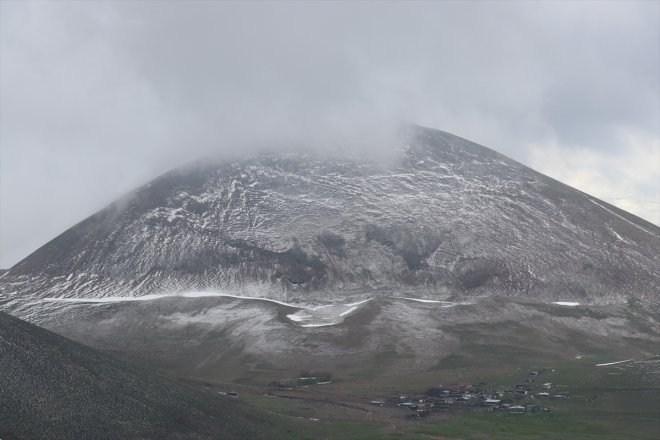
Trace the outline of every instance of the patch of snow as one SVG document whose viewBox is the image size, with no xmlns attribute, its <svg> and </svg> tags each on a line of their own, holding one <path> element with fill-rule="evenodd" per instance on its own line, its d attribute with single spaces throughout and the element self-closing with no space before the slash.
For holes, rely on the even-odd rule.
<svg viewBox="0 0 660 440">
<path fill-rule="evenodd" d="M 616 216 L 637 228 L 655 237 L 657 237 L 657 235 L 643 227 L 614 212 L 594 200 L 590 198 L 588 198 L 591 202 L 600 207 L 606 211 Z"/>
<path fill-rule="evenodd" d="M 613 230 L 615 229 L 609 228 L 610 232 L 612 232 L 616 237 L 617 238 L 621 241 L 627 241 L 625 240 L 615 231 Z"/>
<path fill-rule="evenodd" d="M 306 315 L 290 314 L 286 317 L 292 321 L 297 322 L 303 321 L 313 317 L 310 315 Z"/>
<path fill-rule="evenodd" d="M 320 327 L 331 326 L 339 324 L 340 323 L 333 322 L 329 322 L 331 323 L 325 323 L 307 324 L 303 324 L 299 326 L 302 327 L 309 328 L 314 327 Z"/>
<path fill-rule="evenodd" d="M 406 297 L 402 299 L 411 301 L 415 301 L 425 303 L 445 303 L 445 301 L 435 300 L 426 299 L 412 298 Z"/>
<path fill-rule="evenodd" d="M 576 302 L 558 301 L 552 303 L 563 306 L 575 307 L 580 305 L 580 303 Z"/>
<path fill-rule="evenodd" d="M 286 315 L 288 319 L 294 322 L 301 327 L 321 327 L 341 324 L 346 316 L 358 310 L 360 305 L 364 304 L 373 299 L 372 297 L 362 301 L 346 304 L 330 304 L 311 307 L 301 306 L 297 312 L 292 314 Z"/>
<path fill-rule="evenodd" d="M 339 314 L 340 317 L 342 317 L 351 313 L 357 309 L 357 307 L 353 307 L 348 310 L 344 312 Z"/>
<path fill-rule="evenodd" d="M 441 304 L 441 308 L 448 308 L 453 307 L 457 305 L 469 305 L 473 303 L 458 303 L 446 301 L 438 300 L 425 299 L 419 298 L 403 297 L 405 298 L 396 298 L 411 301 L 430 304 Z"/>
<path fill-rule="evenodd" d="M 607 366 L 619 364 L 629 362 L 635 360 L 633 359 L 630 359 L 626 360 L 620 361 L 605 363 L 597 364 L 594 366 L 598 367 L 603 366 Z"/>
<path fill-rule="evenodd" d="M 350 307 L 357 306 L 363 304 L 372 300 L 374 298 L 368 298 L 368 299 L 361 301 L 353 303 L 347 304 L 344 306 Z"/>
</svg>

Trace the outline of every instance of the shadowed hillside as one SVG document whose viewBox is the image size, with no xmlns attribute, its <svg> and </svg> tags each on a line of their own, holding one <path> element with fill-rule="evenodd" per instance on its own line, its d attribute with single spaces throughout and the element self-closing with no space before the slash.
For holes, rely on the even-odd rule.
<svg viewBox="0 0 660 440">
<path fill-rule="evenodd" d="M 235 401 L 192 388 L 149 373 L 0 312 L 0 436 L 3 440 L 22 439 L 118 439 L 122 438 L 141 439 L 151 438 L 166 439 L 217 439 L 278 438 L 282 432 L 265 418 L 251 413 L 251 409 Z"/>
</svg>

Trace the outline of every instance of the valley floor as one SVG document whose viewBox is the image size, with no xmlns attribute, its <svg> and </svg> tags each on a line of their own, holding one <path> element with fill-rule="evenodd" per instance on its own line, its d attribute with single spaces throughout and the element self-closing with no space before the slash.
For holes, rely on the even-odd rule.
<svg viewBox="0 0 660 440">
<path fill-rule="evenodd" d="M 291 438 L 312 439 L 484 439 L 657 439 L 660 432 L 660 383 L 657 379 L 649 382 L 649 375 L 660 376 L 660 356 L 631 362 L 626 369 L 618 365 L 596 366 L 601 359 L 589 357 L 551 365 L 533 384 L 538 389 L 541 382 L 552 382 L 552 392 L 570 396 L 567 400 L 561 400 L 505 394 L 504 399 L 513 401 L 513 405 L 542 404 L 548 411 L 516 413 L 504 410 L 489 410 L 476 400 L 442 409 L 432 409 L 424 418 L 417 417 L 416 412 L 396 403 L 402 395 L 416 398 L 427 398 L 425 391 L 442 383 L 447 388 L 463 387 L 478 383 L 481 387 L 495 390 L 514 389 L 517 383 L 526 381 L 529 370 L 537 369 L 539 365 L 524 365 L 503 369 L 493 368 L 441 369 L 422 374 L 376 377 L 372 380 L 338 376 L 334 383 L 277 390 L 246 379 L 231 384 L 191 378 L 191 382 L 201 387 L 223 393 L 232 390 L 238 393 L 238 399 L 247 405 L 275 416 L 290 432 Z M 381 400 L 382 405 L 369 403 Z"/>
<path fill-rule="evenodd" d="M 14 310 L 25 313 L 25 318 L 80 343 L 204 390 L 207 396 L 219 397 L 252 416 L 268 418 L 269 439 L 564 439 L 657 439 L 660 431 L 660 311 L 655 304 L 570 305 L 501 298 L 482 298 L 456 303 L 392 297 L 352 298 L 345 304 L 307 306 L 222 295 L 193 295 L 136 301 L 85 302 L 50 301 L 27 304 Z M 432 388 L 458 392 L 460 388 L 476 396 L 449 395 L 454 401 L 433 407 L 422 417 L 402 404 L 430 400 L 424 393 Z M 479 397 L 496 398 L 511 407 L 488 411 Z M 516 394 L 516 386 L 533 379 L 529 392 Z M 542 383 L 553 383 L 547 392 L 567 399 L 542 396 Z M 479 396 L 486 389 L 490 395 Z"/>
</svg>

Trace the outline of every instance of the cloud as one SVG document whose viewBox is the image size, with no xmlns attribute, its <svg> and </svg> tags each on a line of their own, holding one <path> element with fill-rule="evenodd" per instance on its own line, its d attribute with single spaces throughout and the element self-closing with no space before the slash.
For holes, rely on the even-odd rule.
<svg viewBox="0 0 660 440">
<path fill-rule="evenodd" d="M 598 167 L 626 154 L 629 144 L 619 135 L 624 130 L 652 140 L 660 139 L 660 5 L 656 2 L 195 2 L 151 1 L 111 2 L 5 2 L 0 4 L 0 266 L 10 265 L 49 239 L 120 195 L 166 170 L 212 150 L 231 155 L 246 154 L 271 144 L 325 149 L 355 141 L 367 152 L 375 152 L 404 121 L 444 129 L 498 150 L 526 164 L 539 159 L 531 146 L 551 144 L 568 152 L 583 151 L 596 156 L 589 166 Z M 597 172 L 616 183 L 629 171 L 613 166 Z M 653 190 L 631 196 L 643 199 L 654 197 Z"/>
<path fill-rule="evenodd" d="M 622 130 L 616 138 L 617 143 L 627 148 L 606 155 L 585 147 L 566 148 L 554 141 L 543 144 L 530 144 L 530 165 L 538 171 L 621 208 L 660 226 L 660 144 L 658 139 L 627 130 Z"/>
</svg>

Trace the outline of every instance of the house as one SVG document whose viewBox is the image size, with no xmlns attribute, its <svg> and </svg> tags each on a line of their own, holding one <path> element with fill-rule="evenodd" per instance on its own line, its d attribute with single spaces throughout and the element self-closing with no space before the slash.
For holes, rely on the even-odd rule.
<svg viewBox="0 0 660 440">
<path fill-rule="evenodd" d="M 544 387 L 542 388 L 546 389 L 550 389 L 552 387 L 552 383 L 545 383 L 541 385 Z"/>
<path fill-rule="evenodd" d="M 381 400 L 373 400 L 368 403 L 375 406 L 380 406 L 380 407 L 384 406 L 385 402 Z"/>
<path fill-rule="evenodd" d="M 536 370 L 533 370 L 528 373 L 529 376 L 538 376 L 539 374 L 540 373 Z"/>
<path fill-rule="evenodd" d="M 423 404 L 425 405 L 418 405 L 416 409 L 416 416 L 422 418 L 422 417 L 426 417 L 430 412 L 431 408 L 428 404 Z"/>
<path fill-rule="evenodd" d="M 550 396 L 549 393 L 545 392 L 539 392 L 541 393 L 537 393 L 536 396 L 542 398 L 548 398 Z"/>
<path fill-rule="evenodd" d="M 498 399 L 487 399 L 482 403 L 486 406 L 495 406 L 500 404 L 502 400 Z"/>
<path fill-rule="evenodd" d="M 238 393 L 235 391 L 229 391 L 228 393 L 227 391 L 227 396 L 231 398 L 238 398 Z"/>
<path fill-rule="evenodd" d="M 516 405 L 517 406 L 513 406 L 509 407 L 509 413 L 524 413 L 526 409 L 525 408 L 524 406 Z"/>
<path fill-rule="evenodd" d="M 555 394 L 557 395 L 553 395 L 552 398 L 554 400 L 567 400 L 568 398 L 568 396 L 564 394 Z"/>
</svg>

